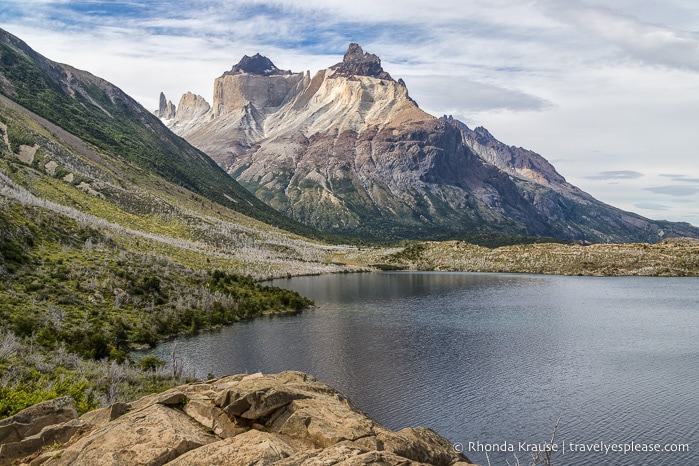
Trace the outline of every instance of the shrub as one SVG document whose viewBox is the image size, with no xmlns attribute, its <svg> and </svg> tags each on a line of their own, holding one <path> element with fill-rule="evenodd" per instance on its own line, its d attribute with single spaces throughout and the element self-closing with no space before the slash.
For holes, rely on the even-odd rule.
<svg viewBox="0 0 699 466">
<path fill-rule="evenodd" d="M 155 356 L 146 356 L 137 363 L 138 367 L 142 370 L 147 371 L 155 371 L 160 368 L 164 367 L 167 362 Z"/>
</svg>

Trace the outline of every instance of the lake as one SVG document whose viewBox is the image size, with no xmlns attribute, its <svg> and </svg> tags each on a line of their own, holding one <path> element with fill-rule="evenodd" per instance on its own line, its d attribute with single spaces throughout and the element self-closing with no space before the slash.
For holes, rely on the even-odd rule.
<svg viewBox="0 0 699 466">
<path fill-rule="evenodd" d="M 554 441 L 554 464 L 675 465 L 699 464 L 699 278 L 604 277 L 569 277 L 540 275 L 400 272 L 332 275 L 275 280 L 272 284 L 297 291 L 315 301 L 317 307 L 294 316 L 265 317 L 160 345 L 149 353 L 169 361 L 173 345 L 189 371 L 197 376 L 299 370 L 312 374 L 346 394 L 378 421 L 394 429 L 419 425 L 429 426 L 456 444 L 471 460 L 483 464 L 514 464 L 515 454 L 523 465 L 529 459 L 527 451 L 549 441 L 558 416 L 562 416 Z"/>
</svg>

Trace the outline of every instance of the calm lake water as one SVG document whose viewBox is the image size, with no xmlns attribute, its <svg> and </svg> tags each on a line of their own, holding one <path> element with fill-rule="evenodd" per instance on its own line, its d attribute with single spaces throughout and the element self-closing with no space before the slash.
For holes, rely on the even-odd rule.
<svg viewBox="0 0 699 466">
<path fill-rule="evenodd" d="M 190 371 L 200 376 L 261 371 L 267 373 L 292 369 L 311 373 L 349 396 L 374 418 L 393 429 L 419 425 L 428 426 L 459 445 L 471 460 L 487 465 L 486 450 L 492 464 L 514 464 L 514 454 L 526 465 L 529 456 L 521 442 L 541 444 L 549 440 L 558 415 L 563 415 L 556 436 L 555 465 L 698 465 L 699 457 L 699 278 L 608 278 L 497 274 L 442 273 L 370 273 L 296 278 L 274 281 L 273 285 L 293 289 L 315 300 L 316 308 L 294 316 L 261 318 L 209 333 L 162 344 L 150 353 L 168 360 L 173 344 Z M 689 444 L 689 452 L 615 452 L 610 449 L 630 448 L 633 441 L 636 448 L 648 448 L 644 444 Z M 575 448 L 594 449 L 585 453 L 570 451 Z M 515 450 L 499 454 L 496 449 Z"/>
</svg>

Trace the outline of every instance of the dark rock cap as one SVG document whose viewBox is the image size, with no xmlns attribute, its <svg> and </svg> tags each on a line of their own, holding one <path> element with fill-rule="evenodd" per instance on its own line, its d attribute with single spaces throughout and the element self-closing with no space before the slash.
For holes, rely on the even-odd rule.
<svg viewBox="0 0 699 466">
<path fill-rule="evenodd" d="M 496 140 L 492 134 L 484 127 L 480 126 L 479 126 L 474 129 L 475 133 L 484 138 L 491 141 L 495 141 Z"/>
<path fill-rule="evenodd" d="M 230 75 L 246 73 L 251 74 L 264 76 L 279 75 L 289 75 L 293 73 L 288 70 L 281 70 L 275 66 L 270 59 L 258 53 L 251 57 L 246 55 L 241 59 L 239 63 L 232 68 L 231 71 L 224 73 Z"/>
<path fill-rule="evenodd" d="M 342 76 L 346 77 L 357 76 L 367 76 L 394 81 L 389 73 L 385 72 L 382 67 L 380 58 L 374 54 L 365 53 L 361 47 L 356 43 L 351 43 L 344 57 L 342 62 L 331 67 L 335 72 L 332 76 Z"/>
</svg>

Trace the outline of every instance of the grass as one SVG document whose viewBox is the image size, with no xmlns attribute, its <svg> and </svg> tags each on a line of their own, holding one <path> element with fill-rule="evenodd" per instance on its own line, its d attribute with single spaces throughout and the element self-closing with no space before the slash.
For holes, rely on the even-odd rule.
<svg viewBox="0 0 699 466">
<path fill-rule="evenodd" d="M 1 366 L 3 374 L 0 385 L 0 416 L 8 415 L 33 403 L 58 396 L 71 395 L 81 409 L 92 409 L 105 401 L 97 395 L 106 369 L 112 363 L 117 364 L 133 383 L 120 391 L 124 396 L 144 393 L 171 385 L 177 381 L 154 378 L 147 370 L 139 370 L 130 363 L 130 350 L 145 345 L 154 345 L 160 338 L 231 323 L 266 313 L 302 309 L 313 303 L 294 292 L 259 284 L 251 277 L 214 269 L 193 268 L 168 257 L 131 249 L 117 236 L 45 209 L 4 200 L 0 205 L 0 309 L 1 334 L 7 348 L 30 347 L 34 359 L 24 359 L 27 350 L 5 350 Z M 69 367 L 51 357 L 59 353 L 71 360 L 74 367 Z"/>
<path fill-rule="evenodd" d="M 671 238 L 655 244 L 642 243 L 620 244 L 596 244 L 590 245 L 551 243 L 537 243 L 512 245 L 489 248 L 459 241 L 433 242 L 418 242 L 387 253 L 377 249 L 372 253 L 364 252 L 365 258 L 385 270 L 395 269 L 410 270 L 530 273 L 570 275 L 619 276 L 699 276 L 699 240 Z"/>
</svg>

